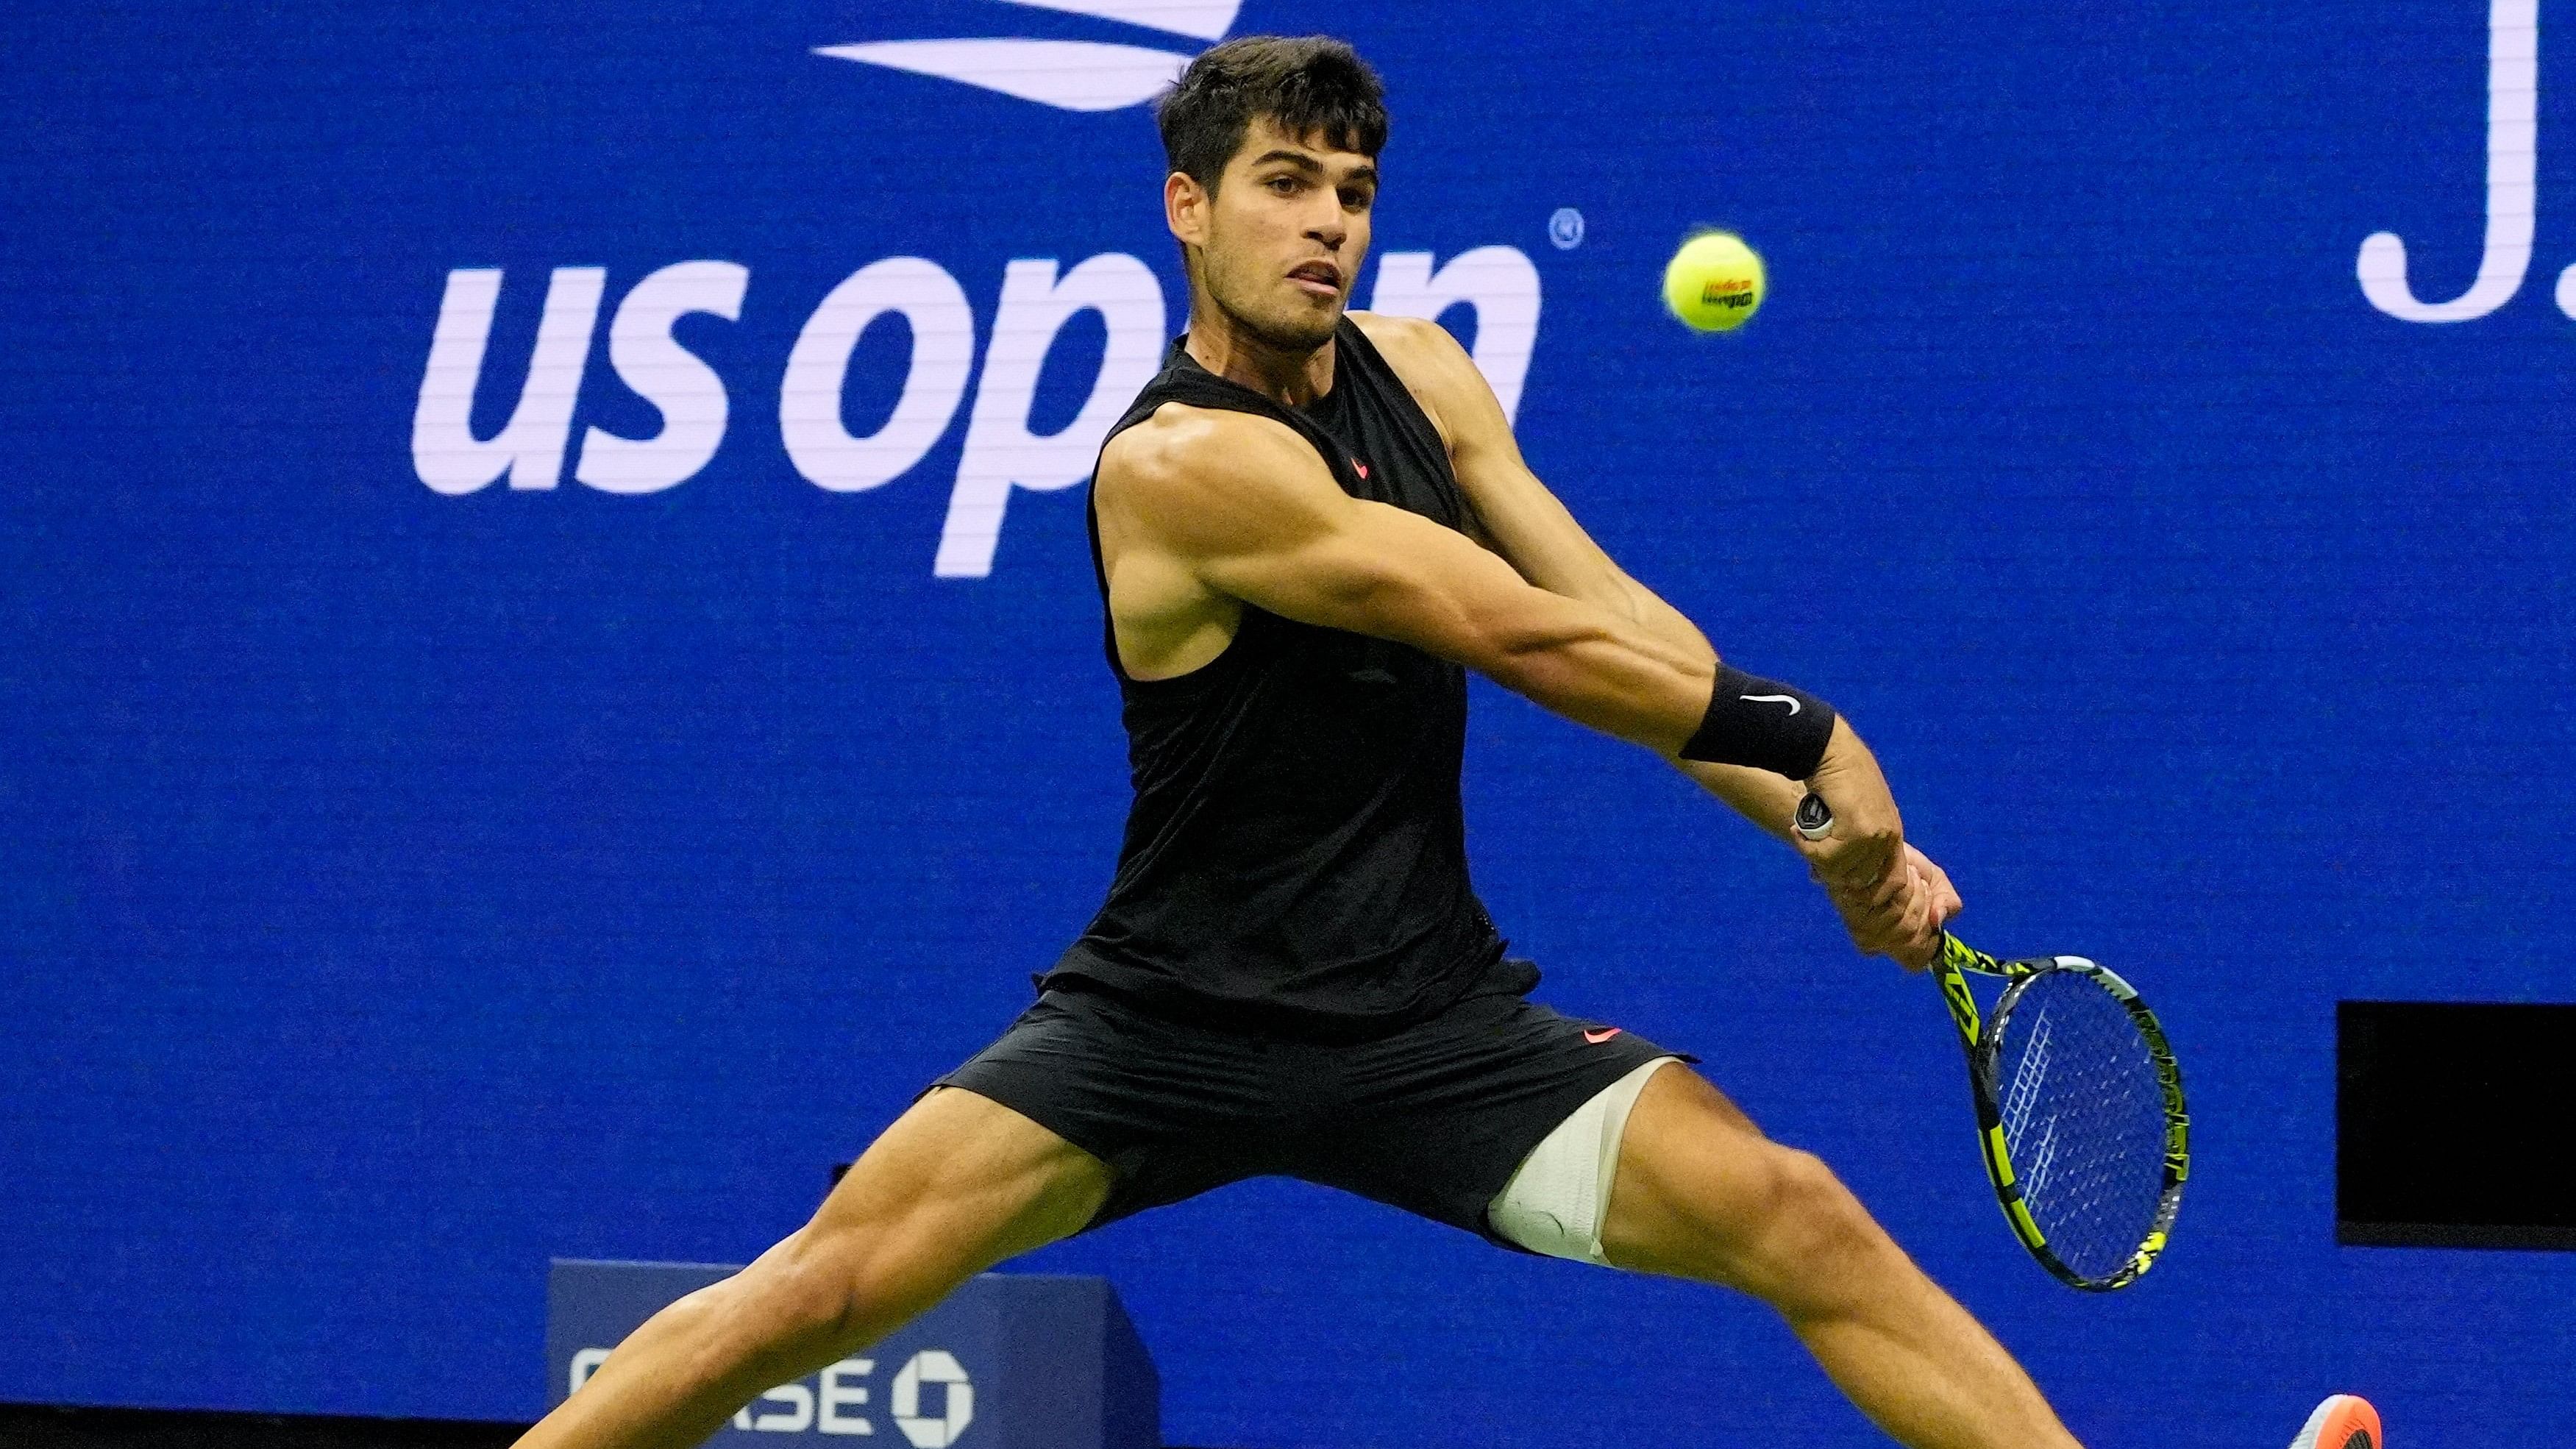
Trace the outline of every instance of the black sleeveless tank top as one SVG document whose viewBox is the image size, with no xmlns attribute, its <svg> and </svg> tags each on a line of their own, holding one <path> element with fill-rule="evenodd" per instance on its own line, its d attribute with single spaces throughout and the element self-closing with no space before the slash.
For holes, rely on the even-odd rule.
<svg viewBox="0 0 2576 1449">
<path fill-rule="evenodd" d="M 1464 671 L 1409 646 L 1288 620 L 1246 605 L 1231 644 L 1210 664 L 1171 680 L 1134 680 L 1119 664 L 1113 626 L 1103 623 L 1107 655 L 1122 692 L 1134 794 L 1114 881 L 1099 913 L 1041 984 L 1102 989 L 1186 1021 L 1343 1042 L 1388 1034 L 1443 1010 L 1488 980 L 1505 947 L 1468 880 L 1459 782 L 1466 715 Z M 1205 370 L 1176 341 L 1162 370 L 1108 434 L 1112 438 L 1168 402 L 1256 414 L 1288 425 L 1315 447 L 1345 491 L 1461 528 L 1467 510 L 1439 435 L 1382 356 L 1347 318 L 1337 329 L 1333 387 L 1307 409 L 1288 408 Z M 1096 514 L 1090 528 L 1095 571 L 1106 599 Z"/>
</svg>

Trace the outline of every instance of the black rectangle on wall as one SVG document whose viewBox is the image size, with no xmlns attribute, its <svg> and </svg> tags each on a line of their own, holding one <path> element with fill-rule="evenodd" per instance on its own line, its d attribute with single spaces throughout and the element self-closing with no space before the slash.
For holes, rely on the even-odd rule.
<svg viewBox="0 0 2576 1449">
<path fill-rule="evenodd" d="M 2576 1249 L 2576 1042 L 2576 1005 L 2344 1001 L 2338 1006 L 2337 1240 L 2350 1245 Z"/>
</svg>

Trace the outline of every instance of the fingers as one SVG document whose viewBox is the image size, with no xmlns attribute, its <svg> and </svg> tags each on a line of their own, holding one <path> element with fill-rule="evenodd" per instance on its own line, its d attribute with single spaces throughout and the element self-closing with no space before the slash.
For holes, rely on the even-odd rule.
<svg viewBox="0 0 2576 1449">
<path fill-rule="evenodd" d="M 1910 862 L 1904 868 L 1908 889 L 1889 954 L 1901 963 L 1909 965 L 1926 958 L 1932 937 L 1938 929 L 1933 912 L 1934 902 L 1931 890 Z"/>
<path fill-rule="evenodd" d="M 1935 960 L 1945 925 L 1962 907 L 1961 898 L 1941 868 L 1904 841 L 1902 820 L 1874 757 L 1843 720 L 1838 720 L 1825 757 L 1807 784 L 1832 812 L 1835 829 L 1825 840 L 1798 842 L 1815 879 L 1825 889 L 1856 946 L 1866 954 L 1886 955 L 1915 970 Z"/>
<path fill-rule="evenodd" d="M 1821 841 L 1800 844 L 1815 880 L 1831 889 L 1862 893 L 1883 890 L 1898 873 L 1897 868 L 1903 860 L 1901 834 L 1891 832 L 1867 833 L 1865 825 L 1850 825 L 1838 812 L 1833 834 Z"/>
<path fill-rule="evenodd" d="M 1901 858 L 1902 837 L 1885 816 L 1865 810 L 1847 810 L 1837 807 L 1834 834 L 1821 841 L 1808 844 L 1803 851 L 1821 880 L 1849 889 L 1866 889 L 1882 882 Z"/>
<path fill-rule="evenodd" d="M 1929 964 L 1936 953 L 1942 918 L 1937 912 L 1937 899 L 1930 885 L 1909 865 L 1906 873 L 1913 884 L 1912 898 L 1895 947 L 1888 954 L 1902 965 L 1918 970 Z"/>
<path fill-rule="evenodd" d="M 1938 867 L 1911 850 L 1883 879 L 1859 890 L 1841 886 L 1818 875 L 1856 947 L 1865 954 L 1886 956 L 1911 969 L 1922 969 L 1936 958 L 1944 925 L 1959 907 L 1959 897 Z"/>
<path fill-rule="evenodd" d="M 1938 923 L 1945 925 L 1963 909 L 1963 901 L 1944 871 L 1913 845 L 1909 844 L 1904 848 L 1909 861 L 1916 871 L 1926 882 L 1932 892 L 1934 912 Z"/>
<path fill-rule="evenodd" d="M 1865 954 L 1893 956 L 1907 947 L 1911 938 L 1919 932 L 1924 905 L 1917 878 L 1908 870 L 1891 871 L 1885 881 L 1867 890 L 1851 890 L 1827 884 L 1827 891 L 1856 947 Z"/>
</svg>

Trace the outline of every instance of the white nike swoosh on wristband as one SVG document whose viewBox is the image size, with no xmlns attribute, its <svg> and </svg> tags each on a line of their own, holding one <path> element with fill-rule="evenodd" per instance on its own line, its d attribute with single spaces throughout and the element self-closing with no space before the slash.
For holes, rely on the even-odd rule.
<svg viewBox="0 0 2576 1449">
<path fill-rule="evenodd" d="M 1790 714 L 1794 715 L 1800 711 L 1801 705 L 1794 697 L 1783 695 L 1746 695 L 1738 697 L 1744 701 L 1759 702 L 1779 702 L 1789 705 Z"/>
</svg>

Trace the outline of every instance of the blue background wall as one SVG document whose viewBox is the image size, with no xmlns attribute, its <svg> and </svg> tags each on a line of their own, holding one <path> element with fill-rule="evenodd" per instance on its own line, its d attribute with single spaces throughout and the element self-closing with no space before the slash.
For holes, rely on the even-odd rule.
<svg viewBox="0 0 2576 1449">
<path fill-rule="evenodd" d="M 1075 491 L 1015 494 L 988 578 L 931 574 L 967 409 L 918 468 L 869 493 L 819 490 L 782 453 L 775 401 L 797 329 L 838 279 L 883 256 L 925 256 L 959 280 L 987 345 L 1007 261 L 1130 253 L 1182 296 L 1154 199 L 1161 161 L 1143 108 L 1080 113 L 812 53 L 845 42 L 999 34 L 1194 49 L 1166 31 L 972 0 L 886 6 L 18 6 L 0 17 L 0 305 L 0 1399 L 494 1417 L 535 1413 L 548 1255 L 738 1261 L 789 1229 L 915 1089 L 996 1033 L 1106 884 L 1125 784 Z M 2420 326 L 2376 311 L 2354 278 L 2364 236 L 2402 234 L 2421 297 L 2457 296 L 2479 267 L 2488 29 L 2476 4 L 1950 4 L 1807 16 L 1741 2 L 1583 12 L 1516 2 L 1347 10 L 1250 0 L 1230 31 L 1336 29 L 1383 68 L 1396 106 L 1378 250 L 1524 252 L 1544 294 L 1520 425 L 1532 461 L 1612 550 L 1749 666 L 1812 684 L 1859 720 L 1993 950 L 2081 949 L 2132 972 L 2167 1016 L 2191 1078 L 2200 1150 L 2175 1249 L 2134 1291 L 2100 1300 L 2054 1287 L 2003 1232 L 1972 1156 L 1955 1052 L 1927 984 L 1852 955 L 1791 859 L 1643 757 L 1481 691 L 1468 777 L 1481 889 L 1556 1001 L 1687 1047 L 1776 1134 L 1822 1151 L 2102 1444 L 2280 1442 L 2321 1392 L 2370 1392 L 2409 1445 L 2514 1443 L 2576 1411 L 2576 1258 L 2339 1249 L 2332 1244 L 2332 1008 L 2337 997 L 2573 998 L 2569 607 L 2576 559 L 2576 328 L 2550 294 L 2576 250 L 2576 125 L 2561 38 L 2541 41 L 2537 252 L 2517 297 L 2478 321 Z M 1872 1440 L 1766 1313 L 1718 1293 L 1520 1258 L 1321 1190 L 1263 1182 L 1127 1223 L 1031 1261 L 1115 1278 L 1161 1364 L 1176 1443 L 1358 1446 Z M 680 324 L 733 403 L 714 461 L 666 492 L 429 490 L 407 444 L 448 272 L 504 270 L 477 427 L 509 417 L 551 267 L 605 267 L 608 295 L 573 425 L 647 437 L 656 419 L 606 362 L 607 316 L 638 278 L 694 258 L 749 268 L 741 318 Z M 1660 314 L 1660 262 L 1700 223 L 1738 228 L 1769 256 L 1774 294 L 1747 332 L 1703 340 Z M 1105 345 L 1091 313 L 1060 335 L 1036 395 L 1040 432 L 1075 415 Z M 861 339 L 845 411 L 861 433 L 893 407 L 906 333 L 889 322 Z M 1579 247 L 1550 242 L 1558 207 L 1587 218 Z"/>
</svg>

